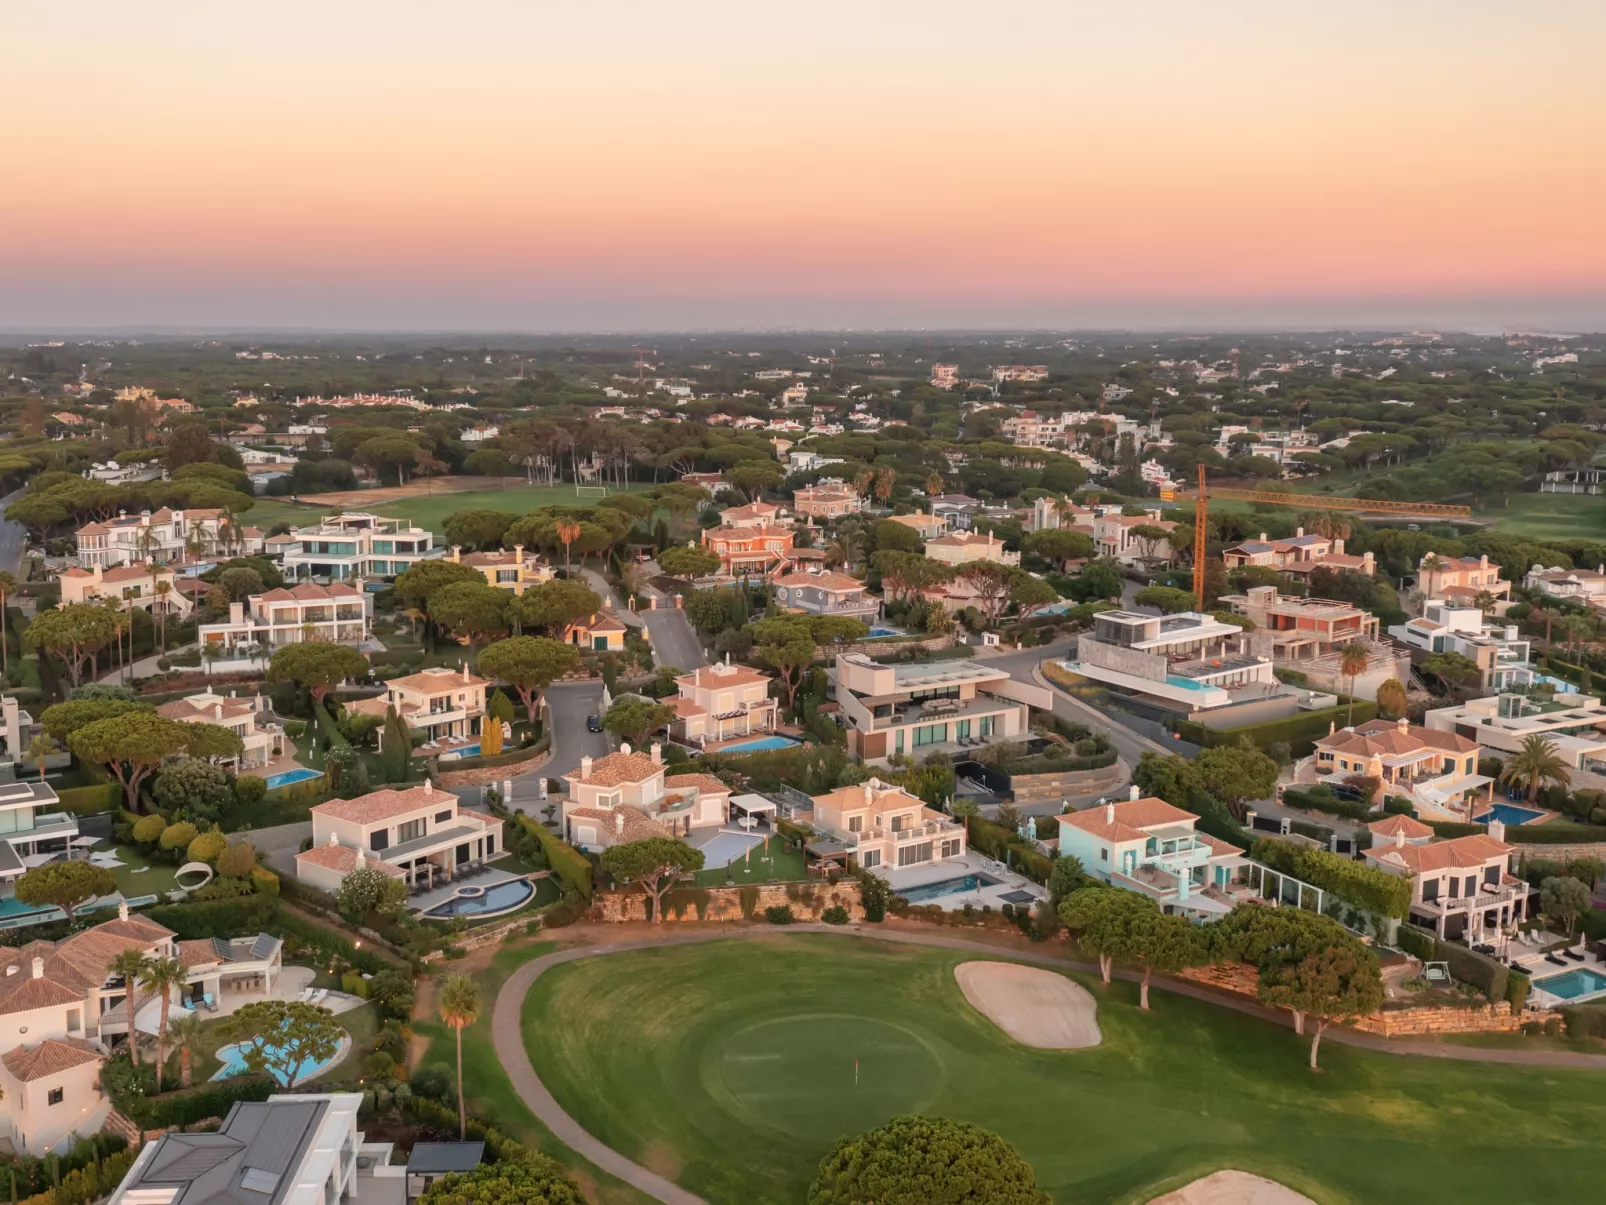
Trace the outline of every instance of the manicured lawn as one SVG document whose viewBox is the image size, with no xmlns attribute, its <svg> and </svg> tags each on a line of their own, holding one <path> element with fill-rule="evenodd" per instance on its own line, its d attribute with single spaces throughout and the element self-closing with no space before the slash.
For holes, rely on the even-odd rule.
<svg viewBox="0 0 1606 1205">
<path fill-rule="evenodd" d="M 819 1160 L 838 1137 L 867 1129 L 898 1113 L 921 1112 L 966 1118 L 996 1130 L 1022 1150 L 1057 1203 L 1137 1203 L 1213 1169 L 1238 1168 L 1279 1180 L 1323 1203 L 1430 1200 L 1584 1200 L 1601 1191 L 1599 1135 L 1606 1116 L 1601 1074 L 1371 1054 L 1327 1043 L 1319 1076 L 1306 1070 L 1306 1043 L 1291 1033 L 1211 1004 L 1156 992 L 1150 1014 L 1138 1011 L 1135 986 L 1096 987 L 1103 1045 L 1078 1052 L 1039 1051 L 1017 1045 L 962 999 L 952 971 L 967 955 L 800 934 L 773 942 L 733 941 L 617 954 L 558 967 L 539 979 L 524 1008 L 524 1036 L 533 1064 L 563 1107 L 599 1139 L 715 1203 L 802 1203 Z"/>
<path fill-rule="evenodd" d="M 445 518 L 458 511 L 472 509 L 488 509 L 505 511 L 517 516 L 547 505 L 595 505 L 603 495 L 593 490 L 577 495 L 573 484 L 553 486 L 522 487 L 428 494 L 381 504 L 374 508 L 375 513 L 406 518 L 431 531 L 443 540 Z M 632 484 L 629 493 L 651 487 L 641 484 Z"/>
<path fill-rule="evenodd" d="M 1495 521 L 1499 533 L 1543 539 L 1606 539 L 1606 496 L 1545 494 L 1533 493 L 1512 496 L 1508 506 L 1493 506 L 1477 512 L 1478 518 Z"/>
<path fill-rule="evenodd" d="M 770 861 L 765 860 L 762 845 L 753 847 L 748 858 L 735 860 L 730 866 L 728 875 L 725 865 L 710 866 L 696 873 L 696 884 L 701 887 L 724 886 L 728 880 L 738 885 L 763 884 L 773 879 L 787 882 L 804 880 L 807 876 L 804 856 L 801 852 L 786 848 L 782 841 L 773 839 L 769 843 Z"/>
<path fill-rule="evenodd" d="M 291 502 L 285 499 L 262 497 L 257 499 L 251 509 L 244 517 L 244 521 L 266 533 L 273 525 L 283 522 L 296 526 L 309 526 L 315 524 L 325 515 L 339 509 L 335 506 Z"/>
<path fill-rule="evenodd" d="M 469 1110 L 532 1149 L 538 1150 L 564 1164 L 598 1205 L 651 1205 L 651 1199 L 621 1182 L 608 1177 L 561 1142 L 537 1120 L 514 1090 L 493 1049 L 490 1036 L 492 1012 L 497 989 L 518 966 L 555 948 L 554 942 L 508 945 L 497 951 L 489 967 L 473 976 L 481 990 L 482 1008 L 478 1021 L 462 1033 L 464 1086 Z M 438 1014 L 414 1017 L 414 1032 L 430 1040 L 419 1065 L 439 1065 L 456 1075 L 454 1033 L 439 1021 Z M 450 974 L 455 968 L 448 962 L 442 970 Z"/>
<path fill-rule="evenodd" d="M 114 852 L 125 865 L 113 870 L 120 890 L 126 898 L 156 893 L 165 904 L 166 893 L 174 889 L 177 869 L 169 860 L 154 860 L 133 846 L 117 845 Z M 192 874 L 187 880 L 193 885 L 196 880 Z"/>
</svg>

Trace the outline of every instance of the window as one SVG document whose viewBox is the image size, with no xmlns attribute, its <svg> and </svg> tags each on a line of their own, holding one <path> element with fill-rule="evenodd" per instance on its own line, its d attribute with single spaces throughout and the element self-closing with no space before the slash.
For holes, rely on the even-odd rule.
<svg viewBox="0 0 1606 1205">
<path fill-rule="evenodd" d="M 380 829 L 370 833 L 370 849 L 374 851 L 381 851 L 390 847 L 389 829 Z"/>
<path fill-rule="evenodd" d="M 420 838 L 426 834 L 426 820 L 418 819 L 397 826 L 397 837 L 398 843 L 402 843 Z"/>
<path fill-rule="evenodd" d="M 880 865 L 881 861 L 881 854 L 879 850 L 870 850 L 862 854 L 860 858 L 861 865 L 866 869 L 871 869 Z"/>
<path fill-rule="evenodd" d="M 47 1096 L 47 1104 L 51 1106 L 57 1105 L 63 1103 L 64 1097 L 64 1089 L 60 1088 L 49 1089 Z"/>
<path fill-rule="evenodd" d="M 858 833 L 863 831 L 863 815 L 855 815 L 848 818 L 848 832 Z"/>
<path fill-rule="evenodd" d="M 446 823 L 452 821 L 453 815 L 451 810 L 435 813 L 434 820 L 436 824 Z"/>
<path fill-rule="evenodd" d="M 898 865 L 902 867 L 932 861 L 932 842 L 924 842 L 903 847 L 898 852 Z"/>
<path fill-rule="evenodd" d="M 1439 899 L 1440 880 L 1436 879 L 1424 880 L 1422 896 L 1424 902 L 1435 902 Z"/>
<path fill-rule="evenodd" d="M 941 857 L 945 858 L 956 857 L 961 853 L 961 842 L 957 839 L 943 841 L 941 848 Z"/>
<path fill-rule="evenodd" d="M 1099 852 L 1100 862 L 1109 862 L 1109 848 L 1101 846 Z"/>
<path fill-rule="evenodd" d="M 495 845 L 496 839 L 494 835 L 488 835 L 485 839 L 485 855 L 488 858 L 495 854 Z"/>
</svg>

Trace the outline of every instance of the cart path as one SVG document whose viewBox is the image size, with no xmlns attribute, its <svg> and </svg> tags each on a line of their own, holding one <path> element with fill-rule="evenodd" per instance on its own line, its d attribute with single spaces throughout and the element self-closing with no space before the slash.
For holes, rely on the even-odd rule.
<svg viewBox="0 0 1606 1205">
<path fill-rule="evenodd" d="M 605 1171 L 666 1205 L 709 1205 L 704 1200 L 606 1146 L 590 1134 L 562 1108 L 536 1074 L 522 1040 L 521 1008 L 535 980 L 554 966 L 619 952 L 729 940 L 785 940 L 794 933 L 826 934 L 944 949 L 1095 975 L 1098 967 L 1032 950 L 1021 950 L 936 934 L 890 930 L 864 924 L 841 926 L 801 924 L 793 926 L 681 931 L 615 941 L 573 947 L 539 957 L 518 968 L 506 981 L 496 997 L 492 1017 L 492 1044 L 516 1091 L 538 1119 L 571 1149 Z M 1606 1056 L 1572 1052 L 1485 1049 L 1440 1043 L 1391 1040 L 1331 1026 L 1322 1040 L 1386 1054 L 1442 1058 L 1473 1062 L 1601 1070 L 1606 1071 Z M 1291 1029 L 1292 1014 L 1189 982 L 1155 976 L 1152 988 L 1208 1002 Z M 1116 969 L 1115 976 L 1136 983 L 1141 975 Z"/>
</svg>

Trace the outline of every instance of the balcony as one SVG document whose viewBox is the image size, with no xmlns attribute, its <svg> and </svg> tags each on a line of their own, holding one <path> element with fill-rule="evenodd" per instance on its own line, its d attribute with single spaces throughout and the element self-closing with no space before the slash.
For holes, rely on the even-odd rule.
<svg viewBox="0 0 1606 1205">
<path fill-rule="evenodd" d="M 1491 891 L 1480 884 L 1478 894 L 1469 897 L 1447 898 L 1420 901 L 1419 907 L 1440 915 L 1449 912 L 1476 911 L 1526 899 L 1532 894 L 1532 888 L 1526 884 L 1503 886 Z"/>
<path fill-rule="evenodd" d="M 870 731 L 878 731 L 910 725 L 925 725 L 1006 714 L 1016 709 L 1019 704 L 989 696 L 982 696 L 971 700 L 939 699 L 894 704 L 892 714 L 885 716 L 872 716 Z"/>
</svg>

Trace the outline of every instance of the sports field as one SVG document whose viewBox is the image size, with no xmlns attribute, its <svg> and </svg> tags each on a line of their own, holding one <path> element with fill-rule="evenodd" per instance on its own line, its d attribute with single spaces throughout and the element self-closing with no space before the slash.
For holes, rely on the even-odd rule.
<svg viewBox="0 0 1606 1205">
<path fill-rule="evenodd" d="M 326 515 L 343 509 L 368 511 L 389 516 L 404 517 L 441 536 L 445 519 L 457 511 L 471 509 L 492 509 L 520 515 L 546 505 L 594 505 L 605 497 L 599 489 L 583 487 L 579 496 L 572 484 L 467 490 L 448 488 L 446 481 L 418 484 L 416 494 L 398 498 L 396 487 L 369 491 L 351 491 L 326 495 L 306 495 L 299 504 L 280 498 L 259 497 L 245 520 L 265 531 L 275 523 L 286 522 L 299 527 L 314 524 Z M 648 485 L 633 482 L 628 492 L 649 489 Z M 448 479 L 453 486 L 467 479 Z"/>
<path fill-rule="evenodd" d="M 1499 533 L 1545 540 L 1573 539 L 1584 540 L 1606 540 L 1606 497 L 1598 496 L 1532 493 L 1512 496 L 1506 506 L 1496 505 L 1477 512 L 1478 519 L 1493 521 Z"/>
<path fill-rule="evenodd" d="M 1057 1203 L 1139 1203 L 1215 1169 L 1230 1167 L 1265 1175 L 1326 1204 L 1428 1200 L 1585 1200 L 1599 1196 L 1606 1173 L 1598 1151 L 1606 1104 L 1601 1074 L 1371 1054 L 1327 1042 L 1319 1076 L 1306 1070 L 1306 1044 L 1292 1033 L 1212 1005 L 1156 991 L 1152 1013 L 1139 1012 L 1133 986 L 1096 987 L 1103 1044 L 1091 1050 L 1057 1051 L 1020 1047 L 965 1002 L 952 970 L 967 954 L 794 934 L 771 942 L 733 941 L 608 955 L 554 968 L 538 980 L 524 1007 L 524 1038 L 533 1064 L 559 1102 L 597 1138 L 718 1205 L 803 1202 L 817 1163 L 836 1139 L 910 1110 L 963 1117 L 996 1130 L 1022 1150 Z"/>
</svg>

